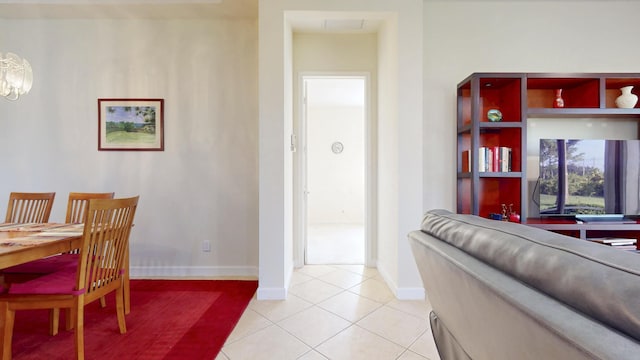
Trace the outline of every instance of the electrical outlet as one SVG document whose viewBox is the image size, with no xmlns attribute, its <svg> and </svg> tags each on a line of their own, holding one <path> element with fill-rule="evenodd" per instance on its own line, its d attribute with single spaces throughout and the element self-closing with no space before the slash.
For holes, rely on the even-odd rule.
<svg viewBox="0 0 640 360">
<path fill-rule="evenodd" d="M 211 246 L 210 241 L 206 240 L 202 242 L 202 251 L 205 252 L 210 252 L 211 250 Z"/>
</svg>

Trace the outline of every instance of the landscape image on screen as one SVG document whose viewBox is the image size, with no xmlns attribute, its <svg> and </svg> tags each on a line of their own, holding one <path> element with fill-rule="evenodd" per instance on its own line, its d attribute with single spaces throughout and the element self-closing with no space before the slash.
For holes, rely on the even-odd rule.
<svg viewBox="0 0 640 360">
<path fill-rule="evenodd" d="M 539 197 L 540 214 L 605 214 L 605 140 L 540 139 L 540 162 Z"/>
</svg>

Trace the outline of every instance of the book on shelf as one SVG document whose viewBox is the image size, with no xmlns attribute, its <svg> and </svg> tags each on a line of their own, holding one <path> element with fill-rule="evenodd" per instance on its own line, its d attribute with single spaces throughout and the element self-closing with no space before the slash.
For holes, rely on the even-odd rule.
<svg viewBox="0 0 640 360">
<path fill-rule="evenodd" d="M 492 165 L 491 170 L 494 171 L 501 171 L 501 152 L 500 147 L 496 146 L 492 148 L 491 147 Z"/>
<path fill-rule="evenodd" d="M 500 163 L 500 171 L 504 172 L 508 172 L 512 171 L 512 149 L 507 147 L 499 147 L 500 155 L 499 159 Z"/>
<path fill-rule="evenodd" d="M 480 147 L 478 152 L 479 162 L 479 171 L 484 172 L 508 172 L 512 171 L 512 149 L 508 147 L 496 146 L 492 147 Z"/>
<path fill-rule="evenodd" d="M 512 171 L 512 149 L 508 147 L 495 146 L 493 147 L 480 147 L 477 154 L 478 166 L 478 172 L 508 172 Z M 468 149 L 461 152 L 461 172 L 471 172 L 471 153 Z"/>
<path fill-rule="evenodd" d="M 635 247 L 638 239 L 630 238 L 607 237 L 601 238 L 588 238 L 589 241 L 601 243 L 607 245 L 614 247 L 631 246 Z"/>
<path fill-rule="evenodd" d="M 486 172 L 488 168 L 488 163 L 486 157 L 487 152 L 487 148 L 485 147 L 480 147 L 478 153 L 478 171 L 481 172 Z"/>
</svg>

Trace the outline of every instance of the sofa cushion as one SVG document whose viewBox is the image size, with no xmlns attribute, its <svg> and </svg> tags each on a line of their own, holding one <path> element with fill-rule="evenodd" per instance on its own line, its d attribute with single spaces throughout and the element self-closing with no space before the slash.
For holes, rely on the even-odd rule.
<svg viewBox="0 0 640 360">
<path fill-rule="evenodd" d="M 456 247 L 532 287 L 633 338 L 640 339 L 640 255 L 614 249 L 598 244 L 519 224 L 491 220 L 469 215 L 454 214 L 445 210 L 433 210 L 426 213 L 420 230 Z"/>
</svg>

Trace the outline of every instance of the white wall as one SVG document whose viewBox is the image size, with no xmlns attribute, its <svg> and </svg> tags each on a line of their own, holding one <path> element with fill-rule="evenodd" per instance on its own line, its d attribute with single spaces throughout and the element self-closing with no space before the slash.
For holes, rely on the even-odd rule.
<svg viewBox="0 0 640 360">
<path fill-rule="evenodd" d="M 397 16 L 397 32 L 390 32 L 390 43 L 395 43 L 397 47 L 385 49 L 398 51 L 397 65 L 383 70 L 391 71 L 387 77 L 391 83 L 390 98 L 380 98 L 378 103 L 387 102 L 398 105 L 389 107 L 388 117 L 381 121 L 398 122 L 397 136 L 402 139 L 394 161 L 398 163 L 397 187 L 387 188 L 386 192 L 397 194 L 395 203 L 378 214 L 378 223 L 391 222 L 387 238 L 378 241 L 389 243 L 394 250 L 382 265 L 378 262 L 378 267 L 391 289 L 401 298 L 424 296 L 418 272 L 408 246 L 407 233 L 415 227 L 422 213 L 422 136 L 422 0 L 384 1 L 369 1 L 365 4 L 359 1 L 323 1 L 321 7 L 317 1 L 283 0 L 262 0 L 259 4 L 260 43 L 259 64 L 260 88 L 260 233 L 260 283 L 257 298 L 285 297 L 288 284 L 288 258 L 293 256 L 288 249 L 293 240 L 289 237 L 292 221 L 288 211 L 291 207 L 288 192 L 282 193 L 280 188 L 293 176 L 289 164 L 287 127 L 290 119 L 284 112 L 288 110 L 292 94 L 289 90 L 290 31 L 285 25 L 288 19 L 309 11 L 344 14 L 350 12 L 357 16 Z M 284 267 L 263 267 L 263 261 L 274 264 L 270 256 L 277 254 L 285 255 Z M 262 218 L 262 212 L 270 211 L 268 217 Z M 267 133 L 263 128 L 275 129 Z"/>
<path fill-rule="evenodd" d="M 310 105 L 307 111 L 307 154 L 308 164 L 307 168 L 308 209 L 307 224 L 359 224 L 364 225 L 365 181 L 365 117 L 363 106 L 334 106 Z M 340 142 L 344 147 L 342 152 L 336 154 L 332 150 L 333 142 Z"/>
<path fill-rule="evenodd" d="M 141 195 L 131 240 L 131 276 L 186 276 L 257 275 L 258 257 L 258 211 L 257 20 L 14 20 L 0 19 L 0 51 L 13 51 L 29 60 L 34 70 L 34 84 L 31 92 L 13 103 L 0 98 L 0 213 L 4 211 L 10 191 L 57 191 L 51 221 L 64 220 L 67 194 L 71 191 L 115 191 L 117 197 Z M 165 102 L 165 152 L 97 152 L 97 98 L 163 98 Z M 211 240 L 211 253 L 202 253 L 202 240 Z"/>
<path fill-rule="evenodd" d="M 380 244 L 387 244 L 391 257 L 379 250 L 378 267 L 397 297 L 401 299 L 413 299 L 424 298 L 424 290 L 406 235 L 417 228 L 423 213 L 423 206 L 417 197 L 421 197 L 423 193 L 423 179 L 422 156 L 424 140 L 421 135 L 423 130 L 423 74 L 422 61 L 423 53 L 422 44 L 423 32 L 422 1 L 399 1 L 394 3 L 397 7 L 396 22 L 387 22 L 391 27 L 385 35 L 390 37 L 384 46 L 379 46 L 379 59 L 383 58 L 385 50 L 391 58 L 387 66 L 391 66 L 397 60 L 396 69 L 387 68 L 387 86 L 397 91 L 395 100 L 387 100 L 380 97 L 379 103 L 388 102 L 387 114 L 395 108 L 397 125 L 397 152 L 392 152 L 396 157 L 397 166 L 385 167 L 379 163 L 379 193 L 396 191 L 395 204 L 380 204 L 378 218 L 381 225 L 383 219 L 391 225 L 387 229 L 392 231 L 387 234 L 380 233 Z M 388 188 L 382 186 L 382 175 L 391 177 L 391 184 L 398 187 Z M 379 125 L 394 118 L 383 119 L 381 111 Z M 386 135 L 379 127 L 379 139 L 383 139 Z M 388 171 L 397 168 L 397 177 Z M 395 39 L 395 45 L 390 45 L 392 40 Z M 397 57 L 391 54 L 395 49 Z M 380 45 L 386 41 L 380 40 Z M 380 147 L 379 152 L 385 151 Z M 397 76 L 394 81 L 393 74 Z"/>
<path fill-rule="evenodd" d="M 397 17 L 395 16 L 387 20 L 379 35 L 378 57 L 379 65 L 379 98 L 378 149 L 378 190 L 378 214 L 377 235 L 379 239 L 377 265 L 386 278 L 396 279 L 398 275 L 397 266 L 398 253 L 397 242 L 387 240 L 398 237 L 399 230 L 398 226 L 399 202 L 398 188 L 399 166 L 398 161 L 399 151 L 398 147 L 400 142 L 398 126 L 398 71 L 398 51 L 397 44 L 398 30 Z"/>
<path fill-rule="evenodd" d="M 257 293 L 258 299 L 286 299 L 288 285 L 293 268 L 293 259 L 292 224 L 283 220 L 290 219 L 292 212 L 292 189 L 286 187 L 292 180 L 292 164 L 289 141 L 292 128 L 290 114 L 291 90 L 287 80 L 291 78 L 291 29 L 285 22 L 281 6 L 264 1 L 259 1 L 259 121 L 259 287 Z"/>
<path fill-rule="evenodd" d="M 455 211 L 455 168 L 456 84 L 474 72 L 640 72 L 640 47 L 636 46 L 637 40 L 637 16 L 640 12 L 640 1 L 465 1 L 427 0 L 424 4 L 424 106 L 424 209 L 443 208 Z"/>
</svg>

